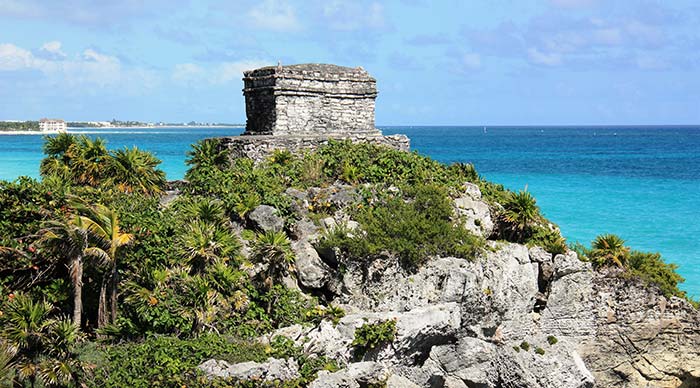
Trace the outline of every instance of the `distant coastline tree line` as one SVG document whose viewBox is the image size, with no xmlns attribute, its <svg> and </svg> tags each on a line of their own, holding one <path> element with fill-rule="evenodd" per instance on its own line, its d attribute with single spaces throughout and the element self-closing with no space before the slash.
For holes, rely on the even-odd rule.
<svg viewBox="0 0 700 388">
<path fill-rule="evenodd" d="M 241 124 L 229 123 L 202 122 L 190 121 L 186 123 L 182 122 L 176 123 L 169 123 L 163 122 L 151 123 L 129 120 L 125 121 L 113 119 L 113 121 L 105 122 L 114 127 L 136 127 L 159 126 L 175 127 L 182 126 L 190 126 L 194 127 L 199 126 L 204 127 L 208 126 L 231 127 L 241 126 Z M 0 132 L 13 132 L 40 131 L 39 121 L 0 121 Z M 71 121 L 66 123 L 67 127 L 72 128 L 100 128 L 104 126 L 98 122 Z"/>
<path fill-rule="evenodd" d="M 39 121 L 19 121 L 15 122 L 9 121 L 0 121 L 0 131 L 39 131 Z"/>
</svg>

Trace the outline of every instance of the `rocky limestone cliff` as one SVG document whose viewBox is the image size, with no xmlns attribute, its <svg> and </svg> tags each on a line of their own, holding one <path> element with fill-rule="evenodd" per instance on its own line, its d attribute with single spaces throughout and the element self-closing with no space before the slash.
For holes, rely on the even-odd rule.
<svg viewBox="0 0 700 388">
<path fill-rule="evenodd" d="M 303 218 L 294 228 L 297 276 L 301 289 L 324 296 L 344 308 L 347 314 L 336 324 L 325 320 L 315 327 L 294 326 L 281 329 L 264 340 L 283 335 L 293 340 L 309 354 L 323 355 L 339 361 L 345 368 L 335 373 L 322 372 L 311 387 L 365 387 L 379 383 L 392 387 L 700 387 L 700 315 L 687 301 L 677 298 L 666 298 L 656 289 L 633 279 L 626 279 L 614 271 L 596 272 L 571 251 L 553 257 L 541 248 L 488 240 L 488 248 L 474 260 L 446 257 L 434 257 L 414 273 L 407 272 L 395 259 L 385 258 L 359 263 L 349 263 L 344 271 L 336 271 L 332 253 L 316 251 L 311 243 L 318 235 L 319 228 Z M 493 228 L 489 207 L 481 198 L 477 187 L 467 185 L 466 197 L 455 199 L 455 210 L 476 233 L 487 237 Z M 394 342 L 359 355 L 354 352 L 352 345 L 356 329 L 364 324 L 395 319 L 397 332 Z M 330 228 L 339 221 L 353 228 L 352 220 L 340 213 L 321 222 L 321 228 Z M 352 197 L 352 187 L 332 188 L 333 197 L 341 204 Z M 308 193 L 290 192 L 302 210 Z M 204 371 L 215 374 L 203 364 Z"/>
</svg>

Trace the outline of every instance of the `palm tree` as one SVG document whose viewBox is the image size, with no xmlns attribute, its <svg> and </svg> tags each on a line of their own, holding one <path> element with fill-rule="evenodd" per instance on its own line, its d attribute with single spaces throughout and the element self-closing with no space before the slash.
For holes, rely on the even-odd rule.
<svg viewBox="0 0 700 388">
<path fill-rule="evenodd" d="M 604 266 L 614 264 L 621 268 L 628 260 L 630 249 L 624 245 L 625 241 L 617 235 L 611 234 L 606 234 L 598 236 L 593 242 L 590 256 L 594 261 L 597 266 Z"/>
<path fill-rule="evenodd" d="M 209 224 L 220 226 L 224 224 L 226 220 L 225 209 L 222 202 L 219 200 L 202 197 L 195 197 L 188 201 L 184 202 L 181 208 L 181 212 L 184 218 L 188 220 L 200 220 Z"/>
<path fill-rule="evenodd" d="M 79 142 L 79 137 L 66 133 L 60 133 L 55 136 L 45 137 L 45 142 L 43 148 L 44 154 L 50 157 L 60 158 L 67 163 L 71 156 L 71 151 Z"/>
<path fill-rule="evenodd" d="M 47 222 L 46 226 L 41 233 L 41 243 L 65 256 L 68 262 L 69 275 L 73 290 L 73 324 L 80 328 L 82 313 L 83 259 L 89 246 L 88 243 L 88 230 L 82 217 L 77 216 L 65 223 L 54 221 Z"/>
<path fill-rule="evenodd" d="M 28 379 L 32 387 L 37 377 L 43 344 L 48 327 L 51 323 L 48 317 L 53 307 L 45 301 L 36 302 L 28 296 L 19 293 L 6 305 L 2 333 L 2 337 L 6 338 L 17 350 L 14 363 L 19 377 L 23 379 Z"/>
<path fill-rule="evenodd" d="M 79 379 L 80 372 L 84 372 L 88 369 L 85 363 L 78 359 L 75 349 L 77 344 L 84 339 L 78 327 L 73 324 L 68 320 L 53 320 L 49 326 L 45 337 L 44 352 L 45 357 L 41 361 L 38 366 L 38 377 L 45 385 L 50 387 L 81 386 Z"/>
<path fill-rule="evenodd" d="M 510 224 L 511 233 L 510 234 L 510 240 L 517 238 L 517 241 L 522 241 L 528 235 L 533 224 L 539 220 L 539 208 L 537 207 L 535 198 L 526 190 L 522 190 L 517 193 L 512 195 L 508 202 L 505 205 L 505 210 L 503 214 L 504 219 Z"/>
<path fill-rule="evenodd" d="M 78 144 L 78 155 L 73 159 L 72 167 L 75 183 L 80 184 L 89 185 L 95 187 L 101 182 L 104 175 L 106 166 L 111 157 L 106 147 L 106 143 L 103 139 L 99 138 L 93 140 L 85 136 L 80 136 Z"/>
<path fill-rule="evenodd" d="M 219 141 L 211 139 L 206 139 L 192 145 L 192 150 L 187 152 L 186 165 L 191 166 L 191 170 L 207 167 L 221 168 L 227 165 L 228 161 L 228 155 L 220 145 Z"/>
<path fill-rule="evenodd" d="M 188 261 L 192 266 L 195 273 L 200 273 L 208 266 L 214 263 L 220 259 L 227 259 L 236 254 L 240 248 L 240 244 L 234 235 L 224 227 L 202 221 L 203 220 L 195 220 L 186 226 L 179 243 L 179 245 Z"/>
<path fill-rule="evenodd" d="M 113 210 L 103 205 L 86 206 L 78 203 L 78 209 L 85 214 L 80 216 L 82 224 L 87 229 L 91 236 L 97 240 L 98 246 L 90 247 L 85 250 L 86 255 L 97 257 L 108 269 L 102 280 L 100 291 L 98 307 L 98 328 L 102 328 L 106 323 L 115 323 L 117 312 L 117 290 L 118 286 L 117 255 L 119 248 L 130 244 L 135 237 L 131 234 L 121 232 L 118 214 Z M 110 293 L 110 315 L 107 314 L 107 289 Z"/>
<path fill-rule="evenodd" d="M 72 182 L 71 170 L 68 164 L 67 164 L 59 158 L 55 157 L 47 157 L 42 160 L 40 164 L 40 173 L 42 177 L 46 178 L 53 177 L 57 177 L 65 181 Z"/>
<path fill-rule="evenodd" d="M 163 192 L 163 186 L 166 184 L 165 173 L 156 167 L 162 162 L 152 154 L 148 152 L 140 150 L 137 147 L 121 149 L 113 152 L 108 168 L 109 177 L 108 182 L 114 185 L 120 190 L 128 193 L 139 192 L 149 195 L 159 194 Z"/>
<path fill-rule="evenodd" d="M 6 306 L 3 322 L 2 336 L 9 342 L 0 349 L 0 364 L 6 364 L 4 369 L 15 368 L 19 378 L 28 380 L 31 386 L 38 380 L 45 386 L 66 386 L 73 385 L 78 386 L 78 372 L 85 370 L 84 364 L 78 360 L 75 351 L 75 345 L 83 338 L 78 327 L 65 319 L 56 319 L 50 316 L 54 306 L 44 301 L 37 302 L 25 294 L 17 294 Z M 9 361 L 5 359 L 11 357 Z"/>
<path fill-rule="evenodd" d="M 78 155 L 79 141 L 79 137 L 71 134 L 62 133 L 51 137 L 45 137 L 45 142 L 43 148 L 44 153 L 48 156 L 41 161 L 40 172 L 43 177 L 53 176 L 57 176 L 69 181 L 72 181 L 73 178 L 71 166 L 73 161 Z"/>
<path fill-rule="evenodd" d="M 258 234 L 252 248 L 251 259 L 255 262 L 261 263 L 267 266 L 265 277 L 263 282 L 268 290 L 271 290 L 273 285 L 279 282 L 284 275 L 291 269 L 294 261 L 294 255 L 292 250 L 290 241 L 284 232 L 268 231 L 264 233 Z M 267 307 L 268 314 L 271 309 L 271 300 Z"/>
</svg>

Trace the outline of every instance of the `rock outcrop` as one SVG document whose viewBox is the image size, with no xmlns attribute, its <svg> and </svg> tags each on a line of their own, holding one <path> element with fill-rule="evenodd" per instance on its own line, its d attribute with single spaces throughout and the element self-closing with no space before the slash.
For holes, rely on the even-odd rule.
<svg viewBox="0 0 700 388">
<path fill-rule="evenodd" d="M 235 364 L 231 364 L 224 361 L 211 359 L 197 366 L 206 376 L 245 381 L 251 380 L 271 382 L 278 381 L 288 381 L 296 379 L 300 377 L 298 366 L 295 360 L 290 358 L 286 360 L 282 359 L 269 358 L 266 362 L 262 363 L 252 362 L 247 362 Z"/>
<path fill-rule="evenodd" d="M 689 387 L 700 385 L 700 314 L 687 301 L 677 298 L 666 298 L 655 288 L 622 276 L 614 270 L 603 272 L 593 271 L 590 264 L 579 260 L 573 251 L 553 256 L 542 248 L 504 242 L 487 241 L 488 246 L 480 257 L 472 260 L 450 257 L 433 257 L 415 272 L 409 272 L 390 256 L 359 262 L 345 262 L 342 272 L 332 252 L 318 252 L 313 244 L 323 230 L 332 230 L 342 224 L 351 234 L 361 227 L 342 211 L 355 201 L 352 187 L 334 186 L 290 193 L 300 211 L 313 203 L 328 202 L 336 214 L 319 220 L 318 225 L 303 217 L 292 225 L 296 280 L 301 288 L 320 294 L 345 310 L 347 314 L 335 324 L 326 320 L 313 327 L 292 326 L 278 330 L 267 339 L 280 335 L 290 338 L 309 355 L 325 356 L 335 360 L 344 368 L 335 373 L 321 372 L 311 387 L 364 387 L 385 382 L 389 387 Z M 282 380 L 297 377 L 294 360 L 270 360 L 263 364 L 247 363 L 232 365 L 211 359 L 200 367 L 207 375 L 243 379 Z M 356 330 L 363 325 L 381 322 L 394 319 L 397 333 L 391 343 L 360 353 L 352 346 Z M 477 190 L 469 187 L 462 201 L 455 201 L 455 215 L 482 222 L 472 222 L 484 236 L 489 234 L 490 211 Z M 272 208 L 258 207 L 249 218 L 260 230 L 278 230 L 285 227 Z"/>
<path fill-rule="evenodd" d="M 474 261 L 455 258 L 434 258 L 414 274 L 405 273 L 396 262 L 374 263 L 378 270 L 366 277 L 345 275 L 342 288 L 345 292 L 335 299 L 349 311 L 336 325 L 326 320 L 314 328 L 291 327 L 275 333 L 290 337 L 309 354 L 323 355 L 337 360 L 347 368 L 338 372 L 321 374 L 312 387 L 349 386 L 365 386 L 357 377 L 357 370 L 372 367 L 382 371 L 373 374 L 400 381 L 397 386 L 441 387 L 634 387 L 638 386 L 661 387 L 695 386 L 700 369 L 698 311 L 679 298 L 665 299 L 654 289 L 630 280 L 592 271 L 590 264 L 579 261 L 574 252 L 553 257 L 539 248 L 527 248 L 519 244 L 493 242 L 486 254 Z M 358 356 L 351 345 L 356 329 L 362 325 L 389 319 L 396 320 L 396 337 L 392 343 Z M 548 267 L 547 284 L 541 285 L 541 269 Z M 536 305 L 544 296 L 546 304 L 536 313 Z"/>
</svg>

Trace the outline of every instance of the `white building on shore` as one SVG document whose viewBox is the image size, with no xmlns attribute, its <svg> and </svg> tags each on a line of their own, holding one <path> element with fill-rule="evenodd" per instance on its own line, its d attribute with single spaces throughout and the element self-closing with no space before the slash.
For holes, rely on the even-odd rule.
<svg viewBox="0 0 700 388">
<path fill-rule="evenodd" d="M 67 127 L 65 121 L 61 119 L 52 119 L 42 118 L 39 122 L 40 131 L 45 132 L 66 132 Z"/>
</svg>

